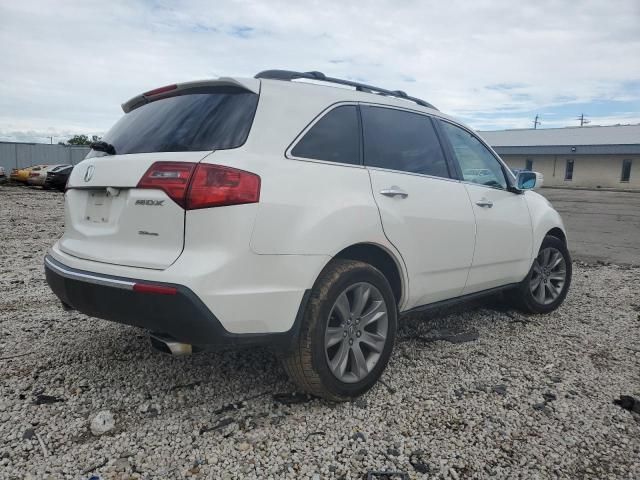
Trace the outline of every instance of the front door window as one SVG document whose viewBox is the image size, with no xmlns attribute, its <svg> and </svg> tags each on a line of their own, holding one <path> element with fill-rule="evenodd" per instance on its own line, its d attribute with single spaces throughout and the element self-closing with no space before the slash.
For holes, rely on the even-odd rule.
<svg viewBox="0 0 640 480">
<path fill-rule="evenodd" d="M 506 179 L 501 164 L 494 156 L 474 135 L 467 131 L 450 123 L 442 121 L 441 124 L 450 142 L 457 160 L 462 171 L 463 180 L 469 182 L 495 188 L 506 189 L 507 185 Z"/>
</svg>

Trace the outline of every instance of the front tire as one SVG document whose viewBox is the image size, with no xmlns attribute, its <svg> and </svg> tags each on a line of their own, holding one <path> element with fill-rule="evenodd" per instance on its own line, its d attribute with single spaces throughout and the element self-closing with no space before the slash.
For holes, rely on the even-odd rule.
<svg viewBox="0 0 640 480">
<path fill-rule="evenodd" d="M 333 260 L 321 273 L 312 290 L 305 312 L 299 334 L 292 349 L 283 359 L 283 365 L 291 380 L 308 393 L 333 401 L 343 401 L 355 398 L 368 390 L 375 384 L 389 361 L 395 340 L 397 325 L 397 308 L 395 299 L 388 281 L 379 270 L 363 262 L 347 260 Z"/>
<path fill-rule="evenodd" d="M 516 307 L 526 312 L 540 314 L 548 313 L 558 308 L 563 302 L 568 292 L 572 276 L 572 266 L 570 254 L 565 243 L 561 240 L 555 237 L 547 235 L 543 241 L 538 254 L 528 274 L 518 287 L 508 294 Z"/>
</svg>

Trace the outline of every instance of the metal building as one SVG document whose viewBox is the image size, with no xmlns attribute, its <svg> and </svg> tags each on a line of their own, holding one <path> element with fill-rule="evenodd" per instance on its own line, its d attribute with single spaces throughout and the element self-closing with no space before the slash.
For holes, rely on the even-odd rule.
<svg viewBox="0 0 640 480">
<path fill-rule="evenodd" d="M 85 146 L 72 146 L 52 144 L 25 143 L 15 142 L 6 142 L 0 141 L 0 166 L 4 167 L 8 176 L 13 168 L 22 168 L 39 164 L 77 164 L 85 158 L 90 149 Z"/>
<path fill-rule="evenodd" d="M 585 188 L 608 188 L 630 190 L 640 190 L 640 125 L 590 126 L 541 129 L 521 129 L 478 132 L 507 163 L 511 168 L 533 170 L 544 174 L 544 184 L 548 186 L 580 187 Z"/>
</svg>

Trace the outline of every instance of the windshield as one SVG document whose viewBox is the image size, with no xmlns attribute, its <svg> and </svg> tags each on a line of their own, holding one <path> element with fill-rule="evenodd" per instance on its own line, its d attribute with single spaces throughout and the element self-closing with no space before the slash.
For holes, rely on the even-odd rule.
<svg viewBox="0 0 640 480">
<path fill-rule="evenodd" d="M 235 87 L 210 87 L 186 92 L 180 95 L 148 103 L 124 115 L 101 140 L 113 145 L 116 155 L 155 152 L 200 151 L 237 148 L 245 142 L 252 124 L 258 100 L 257 94 Z M 91 150 L 86 158 L 107 155 L 103 151 Z"/>
</svg>

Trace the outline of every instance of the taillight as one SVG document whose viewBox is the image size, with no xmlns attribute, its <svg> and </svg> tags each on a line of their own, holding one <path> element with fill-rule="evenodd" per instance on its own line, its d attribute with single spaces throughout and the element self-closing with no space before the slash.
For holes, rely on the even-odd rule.
<svg viewBox="0 0 640 480">
<path fill-rule="evenodd" d="M 191 175 L 196 165 L 195 163 L 179 162 L 155 162 L 147 171 L 139 182 L 136 188 L 158 189 L 162 190 L 173 200 L 181 206 L 185 208 L 185 196 Z"/>
<path fill-rule="evenodd" d="M 30 174 L 29 172 L 29 177 L 35 177 L 39 176 L 39 173 L 35 172 L 31 172 Z"/>
<path fill-rule="evenodd" d="M 208 164 L 199 164 L 183 162 L 156 162 L 147 171 L 138 184 L 136 188 L 161 189 L 179 205 L 188 210 L 242 204 L 259 202 L 260 190 L 260 177 L 252 173 L 230 167 Z"/>
<path fill-rule="evenodd" d="M 258 202 L 260 194 L 260 177 L 252 173 L 224 166 L 198 163 L 192 178 L 187 195 L 186 209 L 195 209 L 252 203 Z"/>
</svg>

